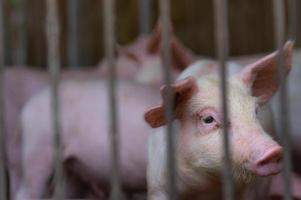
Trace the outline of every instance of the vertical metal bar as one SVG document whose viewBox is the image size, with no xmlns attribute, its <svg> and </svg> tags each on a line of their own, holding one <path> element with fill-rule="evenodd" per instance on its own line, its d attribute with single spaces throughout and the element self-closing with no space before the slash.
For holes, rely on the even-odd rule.
<svg viewBox="0 0 301 200">
<path fill-rule="evenodd" d="M 16 62 L 17 66 L 23 66 L 26 64 L 27 52 L 27 44 L 26 39 L 27 35 L 25 23 L 26 23 L 25 10 L 25 1 L 23 0 L 19 0 L 17 7 L 17 21 L 18 25 L 17 38 L 16 58 Z"/>
<path fill-rule="evenodd" d="M 4 58 L 5 60 L 4 51 L 4 43 L 3 45 L 4 39 L 4 21 L 3 23 L 4 18 L 3 11 L 4 11 L 3 6 L 3 0 L 0 0 L 0 199 L 7 199 L 7 191 L 6 178 L 5 163 L 6 159 L 5 158 L 5 142 L 4 121 L 4 95 L 3 91 L 4 87 L 4 79 L 3 75 L 4 67 Z"/>
<path fill-rule="evenodd" d="M 288 200 L 292 199 L 291 194 L 290 184 L 291 168 L 291 143 L 290 145 L 291 140 L 289 130 L 288 108 L 287 83 L 285 79 L 284 58 L 283 48 L 285 41 L 285 9 L 283 0 L 273 0 L 273 9 L 275 33 L 275 43 L 279 53 L 277 57 L 278 79 L 280 82 L 280 89 L 279 104 L 280 108 L 279 113 L 280 119 L 279 126 L 281 142 L 284 148 L 284 160 L 283 158 L 284 164 L 283 174 L 284 188 L 284 200 Z"/>
<path fill-rule="evenodd" d="M 150 32 L 151 13 L 151 6 L 152 0 L 139 0 L 139 22 L 140 34 L 146 34 Z"/>
<path fill-rule="evenodd" d="M 164 102 L 168 102 L 165 109 L 165 116 L 167 123 L 166 135 L 167 141 L 167 157 L 168 179 L 168 185 L 169 185 L 168 189 L 169 199 L 173 200 L 177 199 L 176 176 L 175 148 L 175 138 L 174 127 L 172 123 L 173 115 L 173 99 L 171 91 L 171 84 L 172 80 L 171 73 L 171 59 L 170 42 L 169 44 L 170 38 L 169 32 L 170 12 L 170 0 L 160 0 L 160 13 L 162 20 L 162 40 L 163 66 L 164 76 L 166 87 L 166 94 L 164 94 Z"/>
<path fill-rule="evenodd" d="M 103 13 L 104 11 L 104 34 L 105 54 L 105 58 L 107 62 L 109 74 L 108 81 L 108 94 L 109 98 L 108 101 L 110 104 L 110 138 L 111 147 L 112 169 L 111 183 L 112 191 L 111 189 L 112 194 L 111 198 L 117 200 L 121 199 L 120 177 L 119 166 L 120 161 L 119 148 L 119 140 L 118 119 L 117 115 L 118 111 L 116 97 L 116 84 L 115 79 L 116 81 L 115 64 L 114 52 L 115 40 L 115 0 L 104 0 Z"/>
<path fill-rule="evenodd" d="M 224 180 L 223 185 L 223 191 L 224 199 L 229 200 L 234 199 L 234 188 L 232 174 L 232 168 L 230 150 L 228 131 L 228 126 L 227 128 L 228 120 L 228 116 L 227 93 L 228 89 L 227 84 L 227 73 L 226 62 L 228 58 L 229 45 L 228 40 L 229 42 L 228 35 L 228 15 L 227 0 L 214 0 L 215 27 L 215 39 L 217 55 L 220 65 L 220 87 L 222 98 L 223 122 L 223 144 L 225 152 L 224 161 L 223 176 Z"/>
<path fill-rule="evenodd" d="M 288 28 L 288 35 L 289 39 L 293 40 L 294 41 L 296 40 L 298 27 L 297 28 L 298 23 L 297 12 L 298 7 L 297 2 L 296 0 L 289 0 L 288 3 L 288 18 L 289 16 L 288 23 L 289 21 Z"/>
<path fill-rule="evenodd" d="M 3 0 L 2 7 L 3 5 L 3 16 L 5 16 L 3 20 L 4 34 L 3 32 L 4 42 L 5 56 L 4 61 L 4 65 L 6 65 L 12 63 L 12 45 L 11 28 L 10 20 L 11 16 L 9 14 L 7 7 L 8 1 Z"/>
<path fill-rule="evenodd" d="M 60 29 L 59 28 L 58 13 L 57 0 L 47 0 L 47 13 L 46 26 L 48 54 L 48 69 L 50 74 L 51 92 L 51 98 L 52 114 L 54 137 L 54 154 L 53 158 L 55 163 L 55 172 L 54 176 L 55 186 L 55 190 L 54 199 L 63 199 L 64 191 L 64 184 L 63 169 L 61 153 L 61 142 L 60 135 L 61 131 L 60 120 L 59 90 L 59 86 L 60 78 L 59 79 L 60 71 L 60 61 L 59 38 L 59 33 Z"/>
<path fill-rule="evenodd" d="M 79 1 L 77 0 L 68 0 L 68 61 L 69 67 L 73 68 L 77 68 L 79 64 L 79 29 L 78 25 L 79 19 Z"/>
</svg>

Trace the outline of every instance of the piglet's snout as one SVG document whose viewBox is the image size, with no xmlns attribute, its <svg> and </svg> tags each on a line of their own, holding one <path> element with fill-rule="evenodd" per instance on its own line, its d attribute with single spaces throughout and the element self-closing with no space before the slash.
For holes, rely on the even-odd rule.
<svg viewBox="0 0 301 200">
<path fill-rule="evenodd" d="M 277 144 L 276 144 L 271 147 L 267 149 L 263 153 L 262 155 L 257 158 L 253 164 L 254 164 L 253 169 L 254 173 L 260 176 L 268 176 L 277 174 L 281 171 L 282 167 L 282 163 L 283 149 Z"/>
</svg>

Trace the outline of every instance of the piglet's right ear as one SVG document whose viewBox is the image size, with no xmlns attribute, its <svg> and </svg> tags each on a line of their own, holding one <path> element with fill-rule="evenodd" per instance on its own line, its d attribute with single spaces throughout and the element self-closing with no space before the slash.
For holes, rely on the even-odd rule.
<svg viewBox="0 0 301 200">
<path fill-rule="evenodd" d="M 191 76 L 181 80 L 176 81 L 172 86 L 171 84 L 171 90 L 173 102 L 173 112 L 174 114 L 173 119 L 177 118 L 181 118 L 181 117 L 185 111 L 184 109 L 188 100 L 195 94 L 198 90 L 197 84 L 195 78 Z M 166 124 L 166 121 L 164 109 L 165 105 L 169 102 L 163 102 L 161 105 L 154 107 L 149 110 L 145 112 L 144 116 L 145 120 L 152 128 L 156 128 L 162 126 Z M 162 98 L 165 95 L 166 91 L 166 86 L 162 86 L 160 90 L 161 90 L 161 94 Z"/>
<path fill-rule="evenodd" d="M 280 83 L 278 79 L 277 61 L 277 57 L 280 52 L 277 51 L 265 57 L 260 59 L 256 62 L 247 66 L 238 74 L 238 78 L 244 82 L 251 90 L 253 96 L 258 97 L 259 104 L 264 104 L 272 97 L 279 87 Z M 287 41 L 283 49 L 283 62 L 284 66 L 283 67 L 286 76 L 288 74 L 291 68 L 292 52 L 293 46 L 293 42 Z"/>
</svg>

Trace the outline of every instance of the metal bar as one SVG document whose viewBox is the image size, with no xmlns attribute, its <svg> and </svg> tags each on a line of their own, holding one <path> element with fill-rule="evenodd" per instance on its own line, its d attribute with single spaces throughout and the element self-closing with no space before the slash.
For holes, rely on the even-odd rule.
<svg viewBox="0 0 301 200">
<path fill-rule="evenodd" d="M 5 16 L 3 20 L 4 34 L 3 32 L 4 42 L 4 46 L 5 52 L 4 65 L 7 65 L 12 63 L 12 43 L 11 28 L 10 19 L 11 17 L 8 11 L 7 7 L 8 1 L 3 0 L 2 6 L 3 12 L 3 16 Z"/>
<path fill-rule="evenodd" d="M 25 23 L 26 23 L 25 10 L 25 1 L 23 0 L 19 0 L 17 7 L 17 21 L 18 25 L 17 38 L 16 59 L 16 62 L 17 66 L 23 66 L 26 64 L 27 54 L 27 44 L 26 39 L 27 35 Z"/>
<path fill-rule="evenodd" d="M 53 158 L 55 163 L 55 169 L 54 178 L 55 188 L 54 199 L 63 199 L 64 195 L 64 183 L 63 170 L 61 150 L 61 140 L 60 135 L 61 131 L 60 116 L 59 93 L 59 89 L 60 77 L 59 79 L 60 71 L 60 61 L 59 38 L 59 34 L 60 30 L 59 28 L 58 11 L 57 0 L 47 0 L 47 13 L 46 26 L 48 54 L 48 69 L 50 74 L 51 94 L 52 118 L 53 122 L 54 140 L 54 154 Z"/>
<path fill-rule="evenodd" d="M 172 81 L 171 72 L 171 62 L 170 37 L 169 33 L 170 21 L 170 0 L 160 0 L 160 13 L 162 20 L 162 42 L 163 64 L 163 68 L 164 76 L 166 87 L 166 92 L 164 95 L 164 102 L 168 102 L 165 108 L 165 116 L 167 124 L 166 130 L 167 146 L 167 157 L 168 179 L 168 194 L 170 200 L 176 200 L 177 198 L 176 178 L 177 172 L 176 174 L 175 149 L 175 132 L 174 127 L 172 122 L 174 113 L 173 112 L 173 97 L 171 91 L 171 85 Z"/>
<path fill-rule="evenodd" d="M 79 62 L 79 28 L 78 24 L 79 20 L 79 1 L 77 0 L 69 0 L 68 3 L 68 61 L 69 67 L 74 68 L 78 68 Z"/>
<path fill-rule="evenodd" d="M 5 146 L 4 117 L 4 95 L 3 91 L 4 87 L 4 79 L 3 75 L 5 58 L 4 51 L 4 43 L 3 45 L 4 39 L 4 18 L 3 11 L 4 13 L 3 4 L 3 0 L 0 0 L 0 199 L 8 199 L 7 192 L 7 187 L 6 183 L 7 179 L 6 174 L 6 167 L 5 163 L 6 159 L 5 152 Z"/>
<path fill-rule="evenodd" d="M 288 3 L 288 15 L 289 19 L 288 20 L 289 24 L 288 31 L 288 36 L 291 40 L 295 41 L 297 37 L 298 24 L 297 11 L 298 7 L 297 2 L 296 0 L 289 0 Z"/>
<path fill-rule="evenodd" d="M 283 146 L 284 150 L 284 160 L 283 158 L 284 163 L 283 170 L 284 192 L 284 199 L 288 200 L 292 199 L 291 194 L 290 179 L 292 166 L 291 165 L 291 143 L 290 145 L 291 140 L 289 126 L 289 121 L 288 102 L 287 83 L 285 79 L 284 58 L 283 48 L 285 41 L 285 8 L 283 0 L 273 0 L 273 18 L 275 30 L 275 43 L 279 53 L 277 57 L 278 80 L 280 81 L 280 89 L 279 104 L 280 108 L 279 113 L 280 119 L 279 126 L 281 142 Z"/>
<path fill-rule="evenodd" d="M 228 58 L 229 51 L 228 24 L 228 10 L 227 6 L 228 4 L 227 0 L 214 0 L 215 27 L 215 43 L 216 47 L 215 47 L 217 55 L 220 65 L 220 87 L 222 98 L 223 121 L 223 145 L 225 152 L 223 174 L 223 180 L 224 178 L 223 187 L 223 199 L 230 200 L 234 199 L 234 188 L 232 174 L 232 167 L 229 142 L 228 129 L 227 125 L 228 123 L 228 110 L 227 93 L 228 89 L 227 82 L 227 69 L 226 62 Z"/>
<path fill-rule="evenodd" d="M 112 167 L 111 184 L 112 190 L 111 199 L 117 200 L 122 199 L 121 194 L 119 162 L 120 164 L 119 140 L 118 118 L 117 114 L 118 112 L 116 96 L 116 84 L 115 79 L 116 81 L 115 62 L 114 52 L 115 42 L 115 0 L 104 0 L 103 10 L 104 14 L 104 34 L 105 54 L 105 58 L 107 62 L 108 72 L 109 70 L 108 85 L 108 92 L 110 107 L 109 111 L 110 115 L 110 137 L 111 149 Z"/>
<path fill-rule="evenodd" d="M 145 34 L 150 33 L 151 13 L 151 9 L 152 0 L 139 0 L 139 22 L 140 34 Z"/>
</svg>

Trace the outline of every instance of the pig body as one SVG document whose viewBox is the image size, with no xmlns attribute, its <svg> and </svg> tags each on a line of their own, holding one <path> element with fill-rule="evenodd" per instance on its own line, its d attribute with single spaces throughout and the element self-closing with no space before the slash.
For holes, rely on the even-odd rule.
<svg viewBox="0 0 301 200">
<path fill-rule="evenodd" d="M 66 82 L 61 85 L 60 96 L 62 108 L 61 114 L 62 124 L 63 161 L 73 160 L 77 161 L 72 165 L 74 171 L 83 179 L 88 181 L 92 180 L 106 191 L 108 190 L 111 171 L 110 162 L 111 164 L 110 154 L 109 131 L 108 125 L 109 123 L 109 108 L 106 85 L 105 81 L 97 80 L 91 81 Z M 146 170 L 146 149 L 145 147 L 149 128 L 143 119 L 143 111 L 148 107 L 159 99 L 155 89 L 149 86 L 141 85 L 140 84 L 122 81 L 118 85 L 118 93 L 117 91 L 120 136 L 121 176 L 122 185 L 126 191 L 144 191 L 146 187 L 146 182 L 145 178 Z M 24 179 L 24 184 L 21 188 L 18 194 L 18 199 L 30 198 L 31 197 L 37 198 L 42 196 L 45 190 L 46 184 L 52 172 L 52 154 L 53 150 L 52 141 L 53 135 L 52 131 L 50 100 L 49 90 L 46 90 L 34 98 L 29 101 L 22 115 L 24 149 L 23 153 Z M 37 118 L 36 112 L 44 114 Z M 144 96 L 144 101 L 140 101 L 141 96 Z"/>
<path fill-rule="evenodd" d="M 19 186 L 21 177 L 21 161 L 22 139 L 22 135 L 20 132 L 20 117 L 21 111 L 24 105 L 28 99 L 40 91 L 47 86 L 49 82 L 47 73 L 42 71 L 26 69 L 22 68 L 11 68 L 4 71 L 4 88 L 3 92 L 4 100 L 4 105 L 5 127 L 5 131 L 7 166 L 10 183 L 10 192 L 12 199 L 14 196 Z M 62 79 L 86 79 L 89 77 L 97 76 L 94 70 L 81 70 L 81 72 L 75 71 L 67 71 L 62 74 Z"/>
<path fill-rule="evenodd" d="M 7 159 L 7 167 L 9 175 L 10 183 L 10 193 L 13 198 L 20 184 L 21 174 L 21 157 L 22 139 L 22 135 L 20 132 L 20 117 L 21 111 L 24 105 L 28 100 L 31 97 L 40 91 L 44 88 L 49 84 L 48 74 L 45 72 L 34 70 L 18 68 L 12 68 L 4 71 L 4 88 L 3 95 L 4 93 L 5 121 L 5 131 Z M 62 80 L 83 80 L 88 79 L 95 78 L 100 76 L 99 71 L 94 69 L 92 70 L 64 71 L 61 75 Z M 74 191 L 77 189 L 70 189 Z"/>
<path fill-rule="evenodd" d="M 21 171 L 20 167 L 21 147 L 21 140 L 22 136 L 19 131 L 20 127 L 20 113 L 23 106 L 27 100 L 43 88 L 47 86 L 49 82 L 47 73 L 42 71 L 33 70 L 26 68 L 13 68 L 5 70 L 4 74 L 5 118 L 8 167 L 10 182 L 10 191 L 12 199 L 20 183 Z M 143 35 L 133 42 L 125 47 L 119 47 L 115 65 L 117 77 L 136 81 L 139 83 L 145 83 L 156 86 L 160 84 L 162 79 L 161 72 L 160 46 L 161 40 L 161 27 L 158 25 L 153 34 L 147 35 Z M 86 70 L 81 70 L 63 71 L 61 75 L 61 80 L 81 80 L 97 78 L 107 78 L 108 73 L 105 61 L 102 61 L 96 69 Z M 176 37 L 172 35 L 171 43 L 174 54 L 177 58 L 173 63 L 174 69 L 173 73 L 175 77 L 182 68 L 186 66 L 186 63 L 191 62 L 192 56 L 191 52 L 187 49 L 178 41 Z"/>
</svg>

